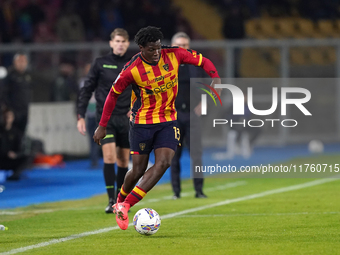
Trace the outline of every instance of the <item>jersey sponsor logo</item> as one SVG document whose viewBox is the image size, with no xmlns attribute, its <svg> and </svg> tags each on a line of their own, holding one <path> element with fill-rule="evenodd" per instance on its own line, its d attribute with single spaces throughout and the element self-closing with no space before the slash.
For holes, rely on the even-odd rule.
<svg viewBox="0 0 340 255">
<path fill-rule="evenodd" d="M 170 77 L 171 75 L 171 73 L 168 73 L 168 74 L 156 77 L 154 79 L 150 80 L 147 81 L 147 85 L 151 85 L 150 84 L 162 81 L 166 78 Z"/>
<path fill-rule="evenodd" d="M 152 72 L 148 71 L 144 73 L 141 75 L 146 75 Z"/>
<path fill-rule="evenodd" d="M 154 90 L 149 90 L 145 92 L 148 94 L 157 94 L 161 92 L 165 92 L 169 89 L 170 89 L 176 85 L 177 85 L 178 80 L 177 76 L 175 79 L 167 83 L 153 89 Z"/>
<path fill-rule="evenodd" d="M 116 65 L 108 65 L 104 64 L 103 67 L 103 68 L 116 69 L 119 67 Z"/>
</svg>

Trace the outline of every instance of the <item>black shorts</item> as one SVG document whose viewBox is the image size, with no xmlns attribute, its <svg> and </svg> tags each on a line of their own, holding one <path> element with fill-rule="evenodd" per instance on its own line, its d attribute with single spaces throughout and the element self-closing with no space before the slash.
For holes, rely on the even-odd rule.
<svg viewBox="0 0 340 255">
<path fill-rule="evenodd" d="M 106 130 L 106 136 L 101 140 L 101 144 L 103 145 L 109 143 L 116 143 L 116 146 L 122 148 L 130 148 L 129 139 L 129 118 L 125 115 L 112 115 L 107 125 Z"/>
<path fill-rule="evenodd" d="M 154 124 L 134 124 L 130 121 L 130 136 L 131 154 L 149 154 L 153 149 L 162 148 L 169 148 L 175 151 L 179 145 L 180 137 L 180 132 L 177 126 L 177 121 L 171 121 L 167 122 Z"/>
</svg>

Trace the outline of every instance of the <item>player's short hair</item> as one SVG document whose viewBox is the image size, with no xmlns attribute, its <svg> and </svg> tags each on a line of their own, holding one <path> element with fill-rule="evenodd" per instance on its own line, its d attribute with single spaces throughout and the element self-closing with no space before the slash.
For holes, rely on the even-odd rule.
<svg viewBox="0 0 340 255">
<path fill-rule="evenodd" d="M 139 30 L 135 36 L 134 40 L 136 44 L 145 47 L 148 42 L 155 42 L 159 40 L 163 39 L 163 35 L 159 28 L 151 26 L 147 26 L 149 27 L 145 27 Z"/>
<path fill-rule="evenodd" d="M 110 35 L 111 40 L 114 39 L 114 38 L 116 35 L 124 37 L 127 40 L 129 40 L 129 35 L 127 31 L 125 29 L 121 28 L 116 28 Z"/>
<path fill-rule="evenodd" d="M 174 34 L 171 40 L 172 45 L 176 39 L 179 38 L 183 38 L 188 39 L 188 40 L 190 44 L 190 37 L 184 32 L 176 32 L 178 33 Z"/>
</svg>

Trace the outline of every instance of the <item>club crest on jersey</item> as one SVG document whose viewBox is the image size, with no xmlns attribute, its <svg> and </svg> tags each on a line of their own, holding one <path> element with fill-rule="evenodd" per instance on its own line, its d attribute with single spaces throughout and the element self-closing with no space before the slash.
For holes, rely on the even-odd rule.
<svg viewBox="0 0 340 255">
<path fill-rule="evenodd" d="M 144 143 L 140 143 L 139 146 L 142 151 L 144 151 L 146 144 Z"/>
<path fill-rule="evenodd" d="M 168 72 L 169 70 L 169 64 L 164 64 L 166 65 L 163 65 L 164 70 Z"/>
</svg>

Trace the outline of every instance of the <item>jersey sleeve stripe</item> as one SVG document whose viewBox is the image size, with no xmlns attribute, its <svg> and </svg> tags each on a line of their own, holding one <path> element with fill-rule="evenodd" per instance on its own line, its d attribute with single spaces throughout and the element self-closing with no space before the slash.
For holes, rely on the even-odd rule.
<svg viewBox="0 0 340 255">
<path fill-rule="evenodd" d="M 114 87 L 114 84 L 112 87 L 112 88 L 114 92 L 114 93 L 119 94 L 123 93 L 122 92 L 118 92 Z"/>
<path fill-rule="evenodd" d="M 199 54 L 199 59 L 198 66 L 201 66 L 202 62 L 202 54 Z"/>
</svg>

